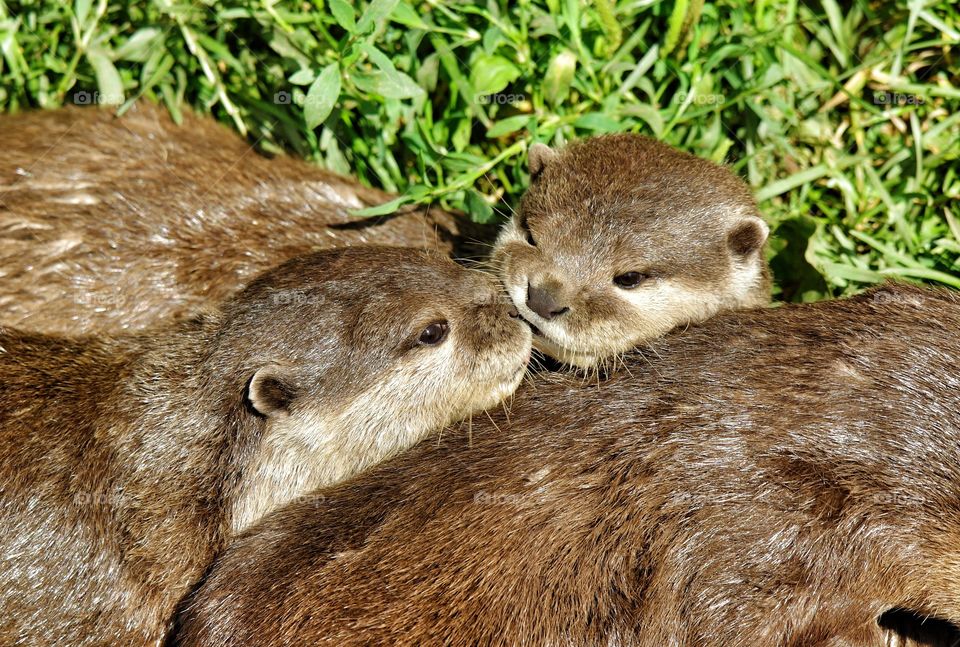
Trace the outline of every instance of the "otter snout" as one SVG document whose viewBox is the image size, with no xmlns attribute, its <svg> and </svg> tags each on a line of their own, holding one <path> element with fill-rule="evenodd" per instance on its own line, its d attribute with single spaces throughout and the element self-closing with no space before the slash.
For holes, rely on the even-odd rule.
<svg viewBox="0 0 960 647">
<path fill-rule="evenodd" d="M 535 286 L 528 282 L 526 304 L 528 308 L 546 320 L 550 320 L 569 311 L 570 307 L 562 304 L 559 300 L 556 291 L 545 285 Z"/>
</svg>

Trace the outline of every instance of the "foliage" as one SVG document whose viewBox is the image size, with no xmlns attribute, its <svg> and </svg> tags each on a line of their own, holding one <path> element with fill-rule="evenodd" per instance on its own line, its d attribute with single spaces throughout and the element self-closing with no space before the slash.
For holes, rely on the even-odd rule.
<svg viewBox="0 0 960 647">
<path fill-rule="evenodd" d="M 385 208 L 409 201 L 439 201 L 486 221 L 510 210 L 527 184 L 523 155 L 531 140 L 556 144 L 595 133 L 626 130 L 642 132 L 710 159 L 728 162 L 751 183 L 775 231 L 772 261 L 784 298 L 808 300 L 851 291 L 888 277 L 919 279 L 960 287 L 960 92 L 957 88 L 960 7 L 949 0 L 821 2 L 775 1 L 540 0 L 460 2 L 381 0 L 357 4 L 347 0 L 194 2 L 182 0 L 0 2 L 0 108 L 7 111 L 97 101 L 126 107 L 143 96 L 164 102 L 175 116 L 187 105 L 213 112 L 267 150 L 285 149 L 403 195 Z"/>
</svg>

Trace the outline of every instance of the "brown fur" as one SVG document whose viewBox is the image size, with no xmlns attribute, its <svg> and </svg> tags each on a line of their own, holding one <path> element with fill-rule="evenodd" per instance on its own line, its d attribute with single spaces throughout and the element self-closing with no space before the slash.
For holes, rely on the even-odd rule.
<svg viewBox="0 0 960 647">
<path fill-rule="evenodd" d="M 533 179 L 514 218 L 502 229 L 491 258 L 517 309 L 536 327 L 535 346 L 564 362 L 589 367 L 679 326 L 703 320 L 721 311 L 766 305 L 770 296 L 770 278 L 763 251 L 769 229 L 761 219 L 748 186 L 726 168 L 640 135 L 616 134 L 579 140 L 556 152 L 540 144 L 530 148 L 529 163 Z M 625 289 L 613 279 L 628 272 L 639 272 L 648 278 L 634 288 Z"/>
<path fill-rule="evenodd" d="M 443 258 L 408 249 L 361 247 L 298 258 L 261 276 L 219 310 L 173 325 L 124 337 L 57 338 L 0 327 L 0 645 L 154 645 L 165 636 L 176 602 L 187 593 L 231 535 L 265 511 L 390 456 L 456 419 L 497 403 L 519 384 L 530 350 L 530 330 L 509 313 L 492 278 Z M 435 321 L 447 321 L 447 339 L 430 347 L 418 342 L 422 331 Z"/>
<path fill-rule="evenodd" d="M 0 118 L 0 296 L 0 324 L 60 334 L 144 328 L 156 322 L 226 298 L 260 272 L 293 257 L 320 249 L 366 244 L 435 248 L 445 253 L 469 254 L 468 239 L 484 236 L 468 219 L 435 209 L 406 209 L 393 216 L 360 220 L 347 211 L 381 203 L 394 197 L 296 159 L 262 157 L 238 136 L 212 120 L 185 113 L 183 126 L 176 126 L 164 110 L 143 101 L 121 118 L 93 107 L 34 112 Z"/>
<path fill-rule="evenodd" d="M 594 388 L 569 373 L 545 374 L 517 393 L 511 412 L 473 426 L 471 443 L 464 432 L 450 431 L 351 481 L 319 493 L 320 503 L 291 505 L 266 518 L 227 548 L 182 614 L 181 646 L 346 645 L 559 645 L 804 647 L 888 644 L 876 618 L 895 607 L 958 621 L 960 612 L 960 298 L 952 293 L 888 286 L 846 301 L 728 313 L 668 336 L 625 358 L 625 366 Z"/>
</svg>

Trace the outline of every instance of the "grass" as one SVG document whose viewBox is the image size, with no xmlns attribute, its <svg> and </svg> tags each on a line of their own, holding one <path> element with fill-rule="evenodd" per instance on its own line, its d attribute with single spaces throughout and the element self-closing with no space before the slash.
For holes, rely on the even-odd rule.
<svg viewBox="0 0 960 647">
<path fill-rule="evenodd" d="M 96 101 L 116 104 L 121 111 L 143 96 L 165 103 L 176 117 L 187 104 L 233 125 L 266 151 L 286 150 L 402 195 L 385 210 L 406 202 L 436 202 L 468 211 L 477 221 L 499 218 L 515 204 L 527 182 L 523 158 L 529 141 L 558 143 L 596 133 L 627 130 L 645 133 L 707 158 L 728 163 L 752 185 L 774 230 L 771 261 L 783 300 L 812 300 L 851 292 L 890 277 L 960 286 L 960 60 L 960 7 L 950 0 L 726 2 L 631 0 L 537 0 L 469 2 L 378 0 L 368 3 L 279 0 L 212 2 L 101 0 L 0 2 L 0 109 L 10 111 Z"/>
</svg>

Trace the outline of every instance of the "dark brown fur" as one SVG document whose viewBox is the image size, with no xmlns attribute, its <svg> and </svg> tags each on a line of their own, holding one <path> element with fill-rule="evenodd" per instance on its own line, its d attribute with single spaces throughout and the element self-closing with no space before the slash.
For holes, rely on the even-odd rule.
<svg viewBox="0 0 960 647">
<path fill-rule="evenodd" d="M 517 393 L 511 412 L 473 426 L 472 434 L 450 431 L 347 483 L 320 493 L 322 500 L 283 508 L 238 539 L 219 559 L 182 616 L 181 646 L 341 645 L 559 645 L 804 647 L 887 644 L 876 618 L 894 607 L 960 621 L 960 298 L 952 293 L 888 286 L 848 300 L 725 314 L 657 341 L 625 359 L 624 367 L 593 388 L 570 374 L 546 374 Z"/>
<path fill-rule="evenodd" d="M 348 214 L 348 210 L 382 203 L 394 197 L 294 158 L 264 158 L 238 136 L 210 119 L 185 113 L 183 126 L 175 126 L 164 109 L 142 102 L 121 118 L 91 107 L 0 117 L 0 300 L 0 323 L 43 332 L 74 334 L 97 330 L 141 329 L 163 319 L 227 298 L 259 272 L 293 257 L 319 249 L 364 244 L 411 246 L 467 254 L 467 239 L 483 236 L 466 218 L 434 209 L 407 209 L 394 216 L 361 220 Z"/>
<path fill-rule="evenodd" d="M 489 403 L 482 399 L 516 386 L 529 353 L 529 330 L 509 315 L 492 278 L 458 266 L 448 259 L 408 249 L 361 247 L 298 258 L 261 276 L 217 311 L 172 325 L 124 337 L 57 338 L 0 327 L 0 630 L 2 645 L 156 645 L 165 635 L 177 601 L 189 591 L 238 524 L 237 515 L 250 515 L 325 483 L 333 483 Z M 429 347 L 417 344 L 421 330 L 438 318 L 448 322 L 447 339 Z"/>
</svg>

